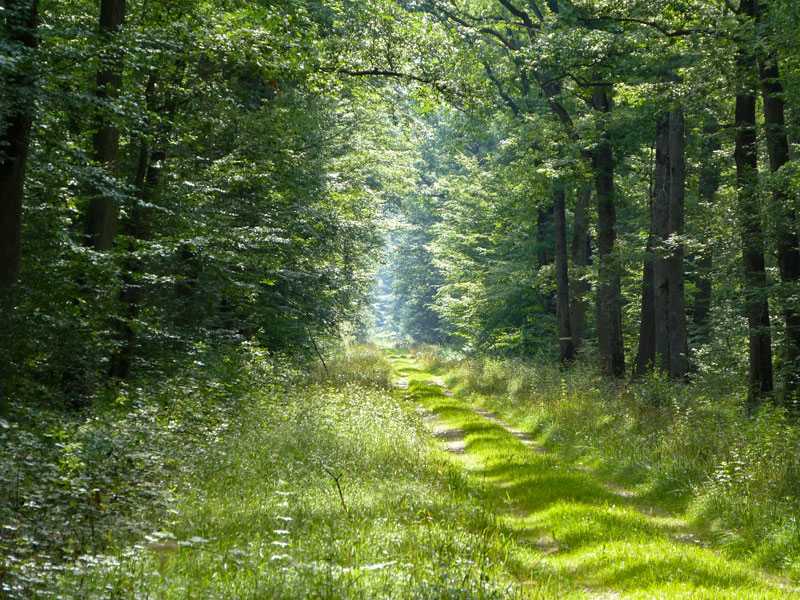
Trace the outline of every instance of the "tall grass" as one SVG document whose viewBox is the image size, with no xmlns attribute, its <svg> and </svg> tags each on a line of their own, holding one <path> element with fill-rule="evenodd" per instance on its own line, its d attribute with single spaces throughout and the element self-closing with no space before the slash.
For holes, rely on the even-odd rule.
<svg viewBox="0 0 800 600">
<path fill-rule="evenodd" d="M 349 384 L 354 384 L 385 389 L 389 389 L 391 385 L 392 366 L 375 344 L 361 344 L 351 346 L 342 350 L 334 356 L 326 360 L 324 364 L 320 361 L 313 364 L 309 370 L 309 377 L 311 384 L 341 386 Z"/>
<path fill-rule="evenodd" d="M 616 382 L 598 377 L 593 369 L 577 365 L 564 372 L 551 365 L 532 365 L 519 361 L 488 359 L 463 360 L 452 364 L 447 380 L 459 393 L 477 396 L 480 401 L 533 432 L 543 444 L 557 451 L 572 462 L 592 468 L 619 482 L 634 486 L 639 493 L 669 510 L 684 512 L 711 542 L 725 548 L 735 556 L 752 556 L 761 565 L 779 569 L 794 578 L 800 578 L 800 426 L 783 409 L 767 404 L 750 416 L 742 409 L 744 389 L 737 381 L 704 376 L 689 385 L 672 382 L 656 374 L 631 382 Z"/>
<path fill-rule="evenodd" d="M 360 347 L 327 363 L 328 370 L 297 373 L 254 351 L 222 368 L 208 368 L 207 378 L 186 389 L 184 381 L 176 382 L 161 396 L 147 431 L 165 443 L 174 431 L 174 446 L 160 448 L 158 455 L 174 467 L 161 473 L 160 488 L 171 492 L 158 509 L 138 521 L 138 534 L 118 537 L 112 522 L 102 532 L 105 541 L 44 565 L 31 555 L 20 578 L 11 545 L 0 577 L 10 598 L 156 598 L 160 600 L 192 598 L 228 598 L 260 600 L 267 598 L 409 598 L 414 599 L 515 597 L 517 583 L 504 567 L 508 547 L 486 497 L 430 436 L 412 406 L 388 389 L 391 366 L 375 347 Z M 215 405 L 205 411 L 181 408 L 185 404 L 204 406 L 204 400 Z"/>
</svg>

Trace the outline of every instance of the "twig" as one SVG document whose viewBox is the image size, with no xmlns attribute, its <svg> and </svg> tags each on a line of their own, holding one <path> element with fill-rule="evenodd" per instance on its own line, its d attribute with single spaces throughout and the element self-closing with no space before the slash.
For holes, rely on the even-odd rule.
<svg viewBox="0 0 800 600">
<path fill-rule="evenodd" d="M 336 485 L 344 512 L 347 515 L 349 511 L 346 505 L 341 487 L 339 483 L 340 478 L 344 475 L 344 471 L 337 476 L 320 460 L 320 464 L 323 469 L 334 481 Z"/>
<path fill-rule="evenodd" d="M 455 89 L 449 89 L 446 83 L 439 80 L 420 76 L 392 69 L 393 68 L 386 69 L 376 68 L 355 70 L 344 68 L 336 68 L 334 69 L 323 69 L 323 71 L 331 73 L 356 77 L 369 77 L 374 76 L 390 78 L 396 78 L 414 81 L 422 84 L 431 86 L 445 97 L 452 96 L 464 98 L 464 94 Z"/>
<path fill-rule="evenodd" d="M 496 38 L 505 46 L 509 49 L 514 52 L 518 51 L 519 49 L 511 40 L 495 29 L 488 27 L 482 27 L 477 25 L 473 25 L 453 14 L 447 11 L 444 11 L 445 16 L 466 28 L 469 28 L 492 36 Z"/>
<path fill-rule="evenodd" d="M 510 96 L 505 91 L 501 83 L 494 74 L 488 62 L 484 60 L 483 63 L 487 74 L 489 78 L 496 87 L 503 101 L 512 111 L 516 117 L 520 117 L 520 110 L 518 106 Z"/>
<path fill-rule="evenodd" d="M 323 366 L 326 376 L 326 380 L 330 379 L 329 371 L 322 355 L 318 347 L 308 326 L 305 327 L 305 328 L 311 341 L 316 353 L 318 356 Z"/>
</svg>

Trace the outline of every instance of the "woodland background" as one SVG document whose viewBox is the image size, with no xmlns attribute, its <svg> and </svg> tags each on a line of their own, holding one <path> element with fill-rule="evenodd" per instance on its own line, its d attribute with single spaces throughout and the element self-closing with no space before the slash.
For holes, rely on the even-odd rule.
<svg viewBox="0 0 800 600">
<path fill-rule="evenodd" d="M 769 530 L 793 538 L 765 562 L 785 560 L 797 540 L 797 412 L 800 389 L 800 251 L 797 217 L 800 185 L 800 6 L 792 0 L 331 0 L 309 1 L 5 0 L 0 13 L 0 434 L 4 445 L 2 473 L 5 574 L 15 553 L 73 555 L 104 546 L 94 529 L 109 495 L 136 494 L 121 474 L 99 484 L 94 479 L 118 455 L 131 457 L 144 416 L 172 406 L 193 406 L 204 415 L 227 384 L 243 391 L 235 370 L 258 354 L 291 371 L 337 354 L 343 343 L 377 336 L 446 346 L 463 358 L 513 361 L 586 374 L 587 386 L 621 386 L 668 419 L 709 409 L 730 418 L 707 463 L 682 479 L 684 492 L 740 459 L 755 474 L 766 455 L 784 465 L 757 495 L 781 506 L 752 529 L 752 543 Z M 63 506 L 79 515 L 73 532 L 58 533 L 36 521 L 43 506 Z M 142 455 L 141 471 L 160 470 L 161 449 Z M 118 512 L 137 523 L 137 499 Z M 729 436 L 742 427 L 746 459 Z M 207 399 L 194 406 L 188 389 Z"/>
</svg>

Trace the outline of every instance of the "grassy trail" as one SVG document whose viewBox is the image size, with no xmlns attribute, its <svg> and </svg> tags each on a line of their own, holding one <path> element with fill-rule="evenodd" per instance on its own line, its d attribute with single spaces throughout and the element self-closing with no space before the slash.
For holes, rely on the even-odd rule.
<svg viewBox="0 0 800 600">
<path fill-rule="evenodd" d="M 524 600 L 647 598 L 745 599 L 800 598 L 795 585 L 709 549 L 680 518 L 601 478 L 540 447 L 529 435 L 506 424 L 512 417 L 485 412 L 468 398 L 455 397 L 443 384 L 456 374 L 426 371 L 424 359 L 363 346 L 332 362 L 325 376 L 294 377 L 255 356 L 231 374 L 236 385 L 219 385 L 219 410 L 164 422 L 165 433 L 189 426 L 185 452 L 175 455 L 169 509 L 155 513 L 135 542 L 122 538 L 103 554 L 86 554 L 55 569 L 33 559 L 22 566 L 8 559 L 14 570 L 0 571 L 0 598 L 79 600 L 292 600 L 300 598 L 363 600 Z M 176 406 L 190 403 L 186 396 Z"/>
<path fill-rule="evenodd" d="M 414 357 L 392 356 L 391 360 L 407 399 L 423 406 L 435 434 L 469 474 L 470 479 L 483 489 L 489 503 L 497 512 L 497 523 L 502 535 L 510 540 L 506 567 L 522 585 L 523 597 L 552 598 L 743 598 L 751 599 L 800 598 L 800 590 L 791 582 L 780 580 L 744 563 L 731 560 L 706 547 L 684 521 L 642 501 L 631 491 L 606 483 L 589 471 L 569 466 L 540 447 L 523 432 L 514 430 L 495 416 L 470 405 L 469 400 L 453 397 L 435 373 L 427 372 Z"/>
</svg>

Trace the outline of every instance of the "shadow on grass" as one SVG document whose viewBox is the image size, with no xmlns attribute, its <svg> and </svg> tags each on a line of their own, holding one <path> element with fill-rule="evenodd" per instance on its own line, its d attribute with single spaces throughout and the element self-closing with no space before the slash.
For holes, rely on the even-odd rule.
<svg viewBox="0 0 800 600">
<path fill-rule="evenodd" d="M 539 452 L 527 446 L 504 426 L 479 414 L 459 400 L 445 396 L 443 388 L 425 382 L 430 376 L 415 368 L 419 378 L 411 384 L 412 397 L 438 416 L 442 423 L 462 436 L 465 443 L 462 458 L 472 480 L 496 512 L 500 531 L 517 542 L 524 551 L 513 557 L 517 574 L 537 579 L 556 577 L 570 588 L 590 593 L 626 591 L 651 597 L 673 597 L 673 592 L 690 597 L 761 598 L 798 597 L 795 591 L 783 590 L 775 579 L 744 563 L 726 559 L 702 546 L 683 520 L 665 515 L 661 504 L 600 480 L 597 474 L 566 465 L 557 455 Z M 532 434 L 548 436 L 547 424 L 541 423 Z"/>
<path fill-rule="evenodd" d="M 655 588 L 677 582 L 697 588 L 714 589 L 719 593 L 725 590 L 750 590 L 760 587 L 754 572 L 743 566 L 725 561 L 708 550 L 695 548 L 685 549 L 666 542 L 636 543 L 617 542 L 619 543 L 596 545 L 583 548 L 581 553 L 566 558 L 572 576 L 594 587 L 606 588 L 611 587 L 626 589 L 637 588 Z M 768 597 L 769 586 L 763 586 L 764 597 Z"/>
</svg>

